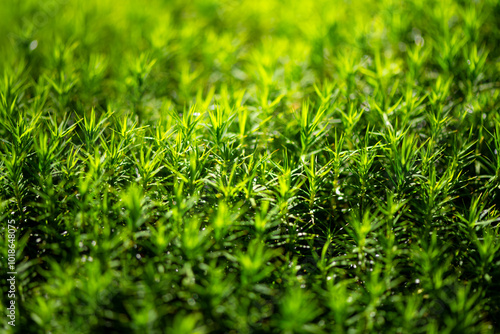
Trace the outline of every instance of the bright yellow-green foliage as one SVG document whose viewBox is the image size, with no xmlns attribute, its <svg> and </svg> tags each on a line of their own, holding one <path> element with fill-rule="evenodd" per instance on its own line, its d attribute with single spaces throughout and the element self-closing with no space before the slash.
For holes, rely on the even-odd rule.
<svg viewBox="0 0 500 334">
<path fill-rule="evenodd" d="M 15 270 L 16 327 L 8 317 L 10 282 L 2 282 L 0 332 L 15 333 L 489 333 L 500 331 L 500 209 L 500 2 L 496 0 L 399 0 L 226 1 L 0 0 L 0 276 Z M 16 251 L 16 265 L 7 260 L 12 246 Z"/>
</svg>

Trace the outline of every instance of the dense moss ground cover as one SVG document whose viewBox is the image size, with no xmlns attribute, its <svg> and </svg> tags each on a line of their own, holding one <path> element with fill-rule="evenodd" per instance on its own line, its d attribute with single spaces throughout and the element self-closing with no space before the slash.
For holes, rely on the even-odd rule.
<svg viewBox="0 0 500 334">
<path fill-rule="evenodd" d="M 214 1 L 7 0 L 0 3 L 0 251 L 2 277 L 8 277 L 9 222 L 16 226 L 16 327 L 8 325 L 9 282 L 1 283 L 2 332 L 33 333 L 330 333 L 491 333 L 499 330 L 500 308 L 499 204 L 500 180 L 500 2 L 495 0 L 462 1 L 398 0 L 305 1 L 285 0 Z"/>
</svg>

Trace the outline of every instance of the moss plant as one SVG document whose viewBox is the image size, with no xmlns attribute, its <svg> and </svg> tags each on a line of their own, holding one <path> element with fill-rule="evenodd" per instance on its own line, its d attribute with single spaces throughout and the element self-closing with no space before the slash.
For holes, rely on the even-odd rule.
<svg viewBox="0 0 500 334">
<path fill-rule="evenodd" d="M 8 317 L 10 282 L 0 284 L 0 333 L 491 333 L 500 331 L 500 37 L 498 0 L 267 1 L 178 0 L 124 1 L 101 0 L 0 1 L 0 263 L 2 277 L 15 270 L 15 328 Z M 10 246 L 15 245 L 15 266 L 7 266 Z"/>
</svg>

